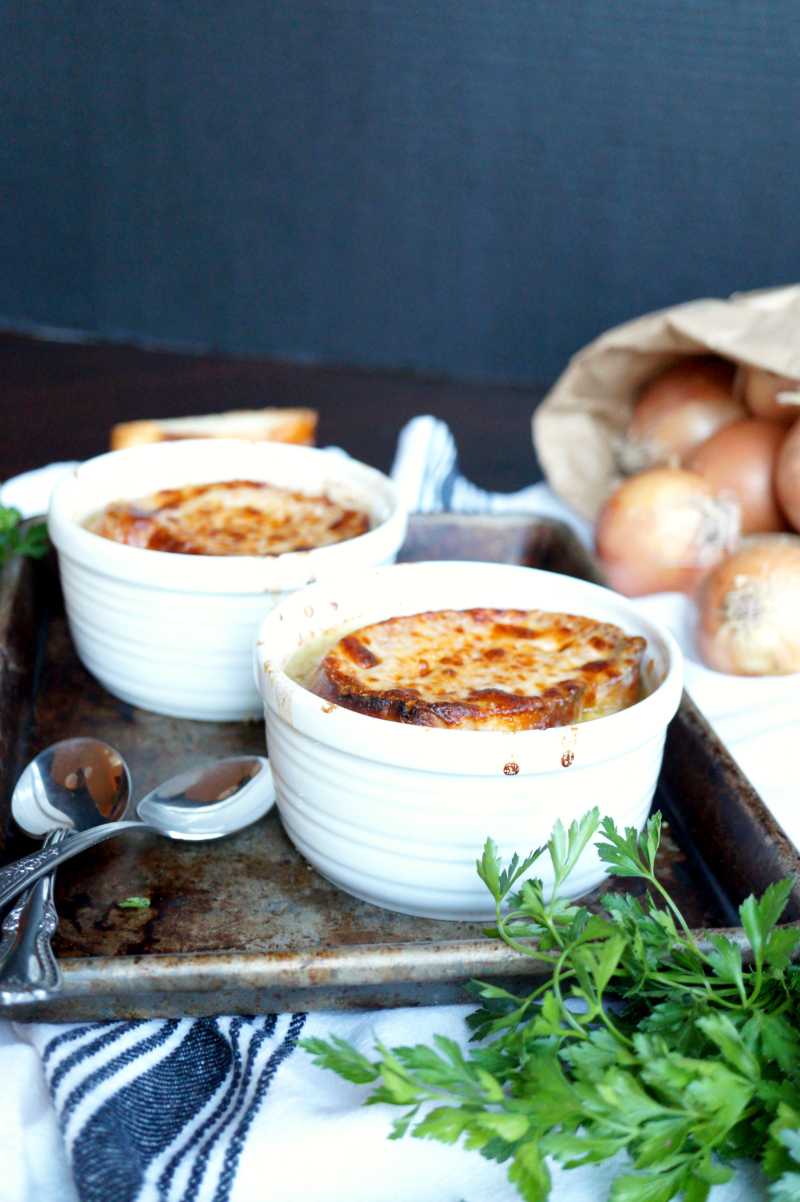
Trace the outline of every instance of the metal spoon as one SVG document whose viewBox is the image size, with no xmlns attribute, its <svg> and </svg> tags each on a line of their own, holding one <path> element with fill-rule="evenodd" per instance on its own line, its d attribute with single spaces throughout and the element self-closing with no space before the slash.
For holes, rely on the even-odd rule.
<svg viewBox="0 0 800 1202">
<path fill-rule="evenodd" d="M 267 758 L 253 755 L 229 758 L 180 774 L 151 792 L 134 808 L 141 820 L 124 820 L 112 817 L 107 808 L 111 805 L 105 794 L 96 799 L 88 785 L 77 794 L 61 784 L 52 792 L 45 775 L 34 773 L 34 786 L 14 793 L 11 813 L 26 832 L 41 837 L 54 828 L 77 830 L 86 824 L 93 803 L 99 813 L 101 825 L 84 829 L 58 844 L 31 854 L 0 870 L 0 911 L 31 884 L 77 854 L 125 830 L 153 829 L 174 839 L 192 840 L 218 838 L 246 827 L 264 815 L 275 801 L 275 792 Z M 75 815 L 72 810 L 73 795 L 78 798 Z"/>
<path fill-rule="evenodd" d="M 80 738 L 62 741 L 44 750 L 27 766 L 16 786 L 12 800 L 12 810 L 20 817 L 25 828 L 25 814 L 70 812 L 74 829 L 82 829 L 121 818 L 130 798 L 130 774 L 118 752 L 98 739 Z M 0 940 L 0 1001 L 7 1003 L 13 999 L 39 1000 L 59 990 L 61 974 L 51 948 L 51 939 L 59 923 L 53 900 L 55 873 L 50 872 L 24 892 L 4 918 Z M 45 833 L 44 848 L 61 841 L 70 833 L 62 826 L 56 826 Z"/>
</svg>

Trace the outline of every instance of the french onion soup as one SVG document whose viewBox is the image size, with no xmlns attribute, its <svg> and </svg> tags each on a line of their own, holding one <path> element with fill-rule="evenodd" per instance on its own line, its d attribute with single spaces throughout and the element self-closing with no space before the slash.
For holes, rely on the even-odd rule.
<svg viewBox="0 0 800 1202">
<path fill-rule="evenodd" d="M 192 555 L 227 556 L 271 556 L 317 548 L 342 542 L 365 533 L 370 529 L 368 515 L 359 509 L 347 508 L 324 495 L 310 496 L 266 483 L 240 480 L 165 489 L 137 500 L 112 502 L 86 524 L 89 530 L 105 538 L 139 548 Z"/>
<path fill-rule="evenodd" d="M 301 683 L 324 700 L 375 718 L 429 727 L 508 732 L 570 725 L 612 714 L 632 705 L 640 698 L 640 663 L 646 643 L 642 637 L 629 637 L 617 626 L 573 615 L 535 611 L 472 609 L 463 611 L 445 610 L 389 619 L 344 635 L 323 657 Z"/>
</svg>

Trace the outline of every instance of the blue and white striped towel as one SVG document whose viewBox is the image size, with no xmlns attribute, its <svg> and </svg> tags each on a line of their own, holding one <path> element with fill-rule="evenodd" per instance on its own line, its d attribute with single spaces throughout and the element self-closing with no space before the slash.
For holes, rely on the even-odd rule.
<svg viewBox="0 0 800 1202">
<path fill-rule="evenodd" d="M 193 1021 L 185 1020 L 75 1025 L 48 1039 L 41 1060 L 83 1202 L 105 1202 L 109 1199 L 168 1199 L 228 1201 L 250 1125 L 281 1063 L 292 1053 L 305 1020 L 305 1014 Z"/>
<path fill-rule="evenodd" d="M 439 1032 L 467 1045 L 466 1006 L 368 1013 L 318 1013 L 69 1025 L 18 1025 L 0 1051 L 0 1198 L 5 1202 L 237 1202 L 513 1202 L 516 1196 L 502 1168 L 472 1154 L 425 1141 L 390 1142 L 391 1107 L 362 1107 L 367 1091 L 315 1067 L 305 1052 L 294 1049 L 298 1036 L 338 1034 L 372 1053 L 375 1035 L 391 1043 L 428 1042 Z M 27 1052 L 24 1074 L 13 1066 Z"/>
<path fill-rule="evenodd" d="M 80 1024 L 67 1026 L 0 1024 L 0 1202 L 270 1202 L 514 1202 L 518 1197 L 501 1166 L 460 1148 L 412 1139 L 389 1141 L 392 1107 L 362 1107 L 368 1088 L 355 1086 L 319 1069 L 295 1045 L 299 1037 L 336 1034 L 370 1054 L 376 1037 L 388 1046 L 430 1041 L 436 1032 L 468 1045 L 467 1005 L 374 1012 L 326 1013 Z M 590 528 L 543 484 L 507 496 L 485 493 L 459 475 L 453 438 L 444 423 L 420 416 L 401 433 L 393 474 L 407 507 L 423 511 L 536 512 L 566 520 L 587 543 Z M 619 1162 L 565 1172 L 554 1166 L 553 1202 L 602 1202 Z M 59 472 L 54 467 L 46 474 L 30 473 L 6 484 L 0 498 L 29 514 L 42 512 Z M 757 1175 L 745 1165 L 731 1184 L 711 1190 L 713 1202 L 759 1202 L 767 1196 Z"/>
<path fill-rule="evenodd" d="M 448 510 L 469 513 L 533 513 L 558 519 L 571 527 L 586 546 L 592 546 L 593 540 L 591 524 L 558 497 L 546 483 L 540 482 L 518 492 L 506 494 L 488 492 L 477 487 L 459 473 L 456 446 L 451 432 L 445 423 L 431 416 L 425 415 L 412 419 L 401 431 L 391 474 L 403 503 L 410 512 L 440 512 Z"/>
</svg>

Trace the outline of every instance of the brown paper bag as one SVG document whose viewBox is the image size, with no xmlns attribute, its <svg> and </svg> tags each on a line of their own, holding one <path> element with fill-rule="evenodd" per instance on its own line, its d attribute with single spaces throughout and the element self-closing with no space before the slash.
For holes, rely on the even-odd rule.
<svg viewBox="0 0 800 1202">
<path fill-rule="evenodd" d="M 623 479 L 616 453 L 627 428 L 640 385 L 684 355 L 708 352 L 800 380 L 800 284 L 731 296 L 728 300 L 702 299 L 646 315 L 608 331 L 577 353 L 532 417 L 534 442 L 545 476 L 555 492 L 592 522 L 604 500 Z"/>
</svg>

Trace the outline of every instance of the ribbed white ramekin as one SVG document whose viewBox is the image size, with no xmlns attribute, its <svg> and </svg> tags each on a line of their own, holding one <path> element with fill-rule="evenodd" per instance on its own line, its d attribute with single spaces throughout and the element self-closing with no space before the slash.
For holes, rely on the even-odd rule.
<svg viewBox="0 0 800 1202">
<path fill-rule="evenodd" d="M 624 598 L 601 587 L 553 573 L 499 564 L 444 562 L 398 565 L 318 583 L 284 600 L 263 622 L 255 645 L 255 669 L 264 704 L 269 752 L 282 821 L 297 848 L 324 876 L 351 894 L 388 909 L 426 917 L 483 920 L 494 914 L 490 896 L 476 874 L 475 862 L 488 835 L 496 840 L 505 858 L 517 851 L 522 855 L 546 842 L 557 817 L 566 825 L 596 805 L 619 824 L 642 828 L 650 807 L 661 762 L 666 726 L 677 710 L 682 686 L 682 656 L 673 638 L 661 624 L 644 617 Z M 538 609 L 576 614 L 615 624 L 648 640 L 643 665 L 647 697 L 623 712 L 580 725 L 512 734 L 416 727 L 372 718 L 327 703 L 290 679 L 283 670 L 298 648 L 326 633 L 427 610 L 475 607 Z M 581 896 L 601 882 L 605 872 L 592 845 L 583 854 L 569 882 L 570 896 Z M 536 874 L 553 886 L 547 856 L 536 862 Z"/>
<path fill-rule="evenodd" d="M 111 693 L 143 708 L 178 717 L 230 720 L 259 716 L 262 708 L 252 675 L 252 639 L 259 622 L 278 601 L 312 581 L 374 565 L 392 563 L 405 536 L 406 520 L 390 479 L 373 469 L 340 455 L 294 445 L 236 440 L 192 440 L 143 446 L 107 454 L 84 463 L 60 483 L 52 496 L 48 526 L 58 557 L 66 609 L 75 646 L 83 663 Z M 368 533 L 342 543 L 309 551 L 269 557 L 194 556 L 145 550 L 116 543 L 89 532 L 82 524 L 111 501 L 141 497 L 159 489 L 232 479 L 262 480 L 309 494 L 322 494 L 367 510 L 374 526 Z"/>
</svg>

